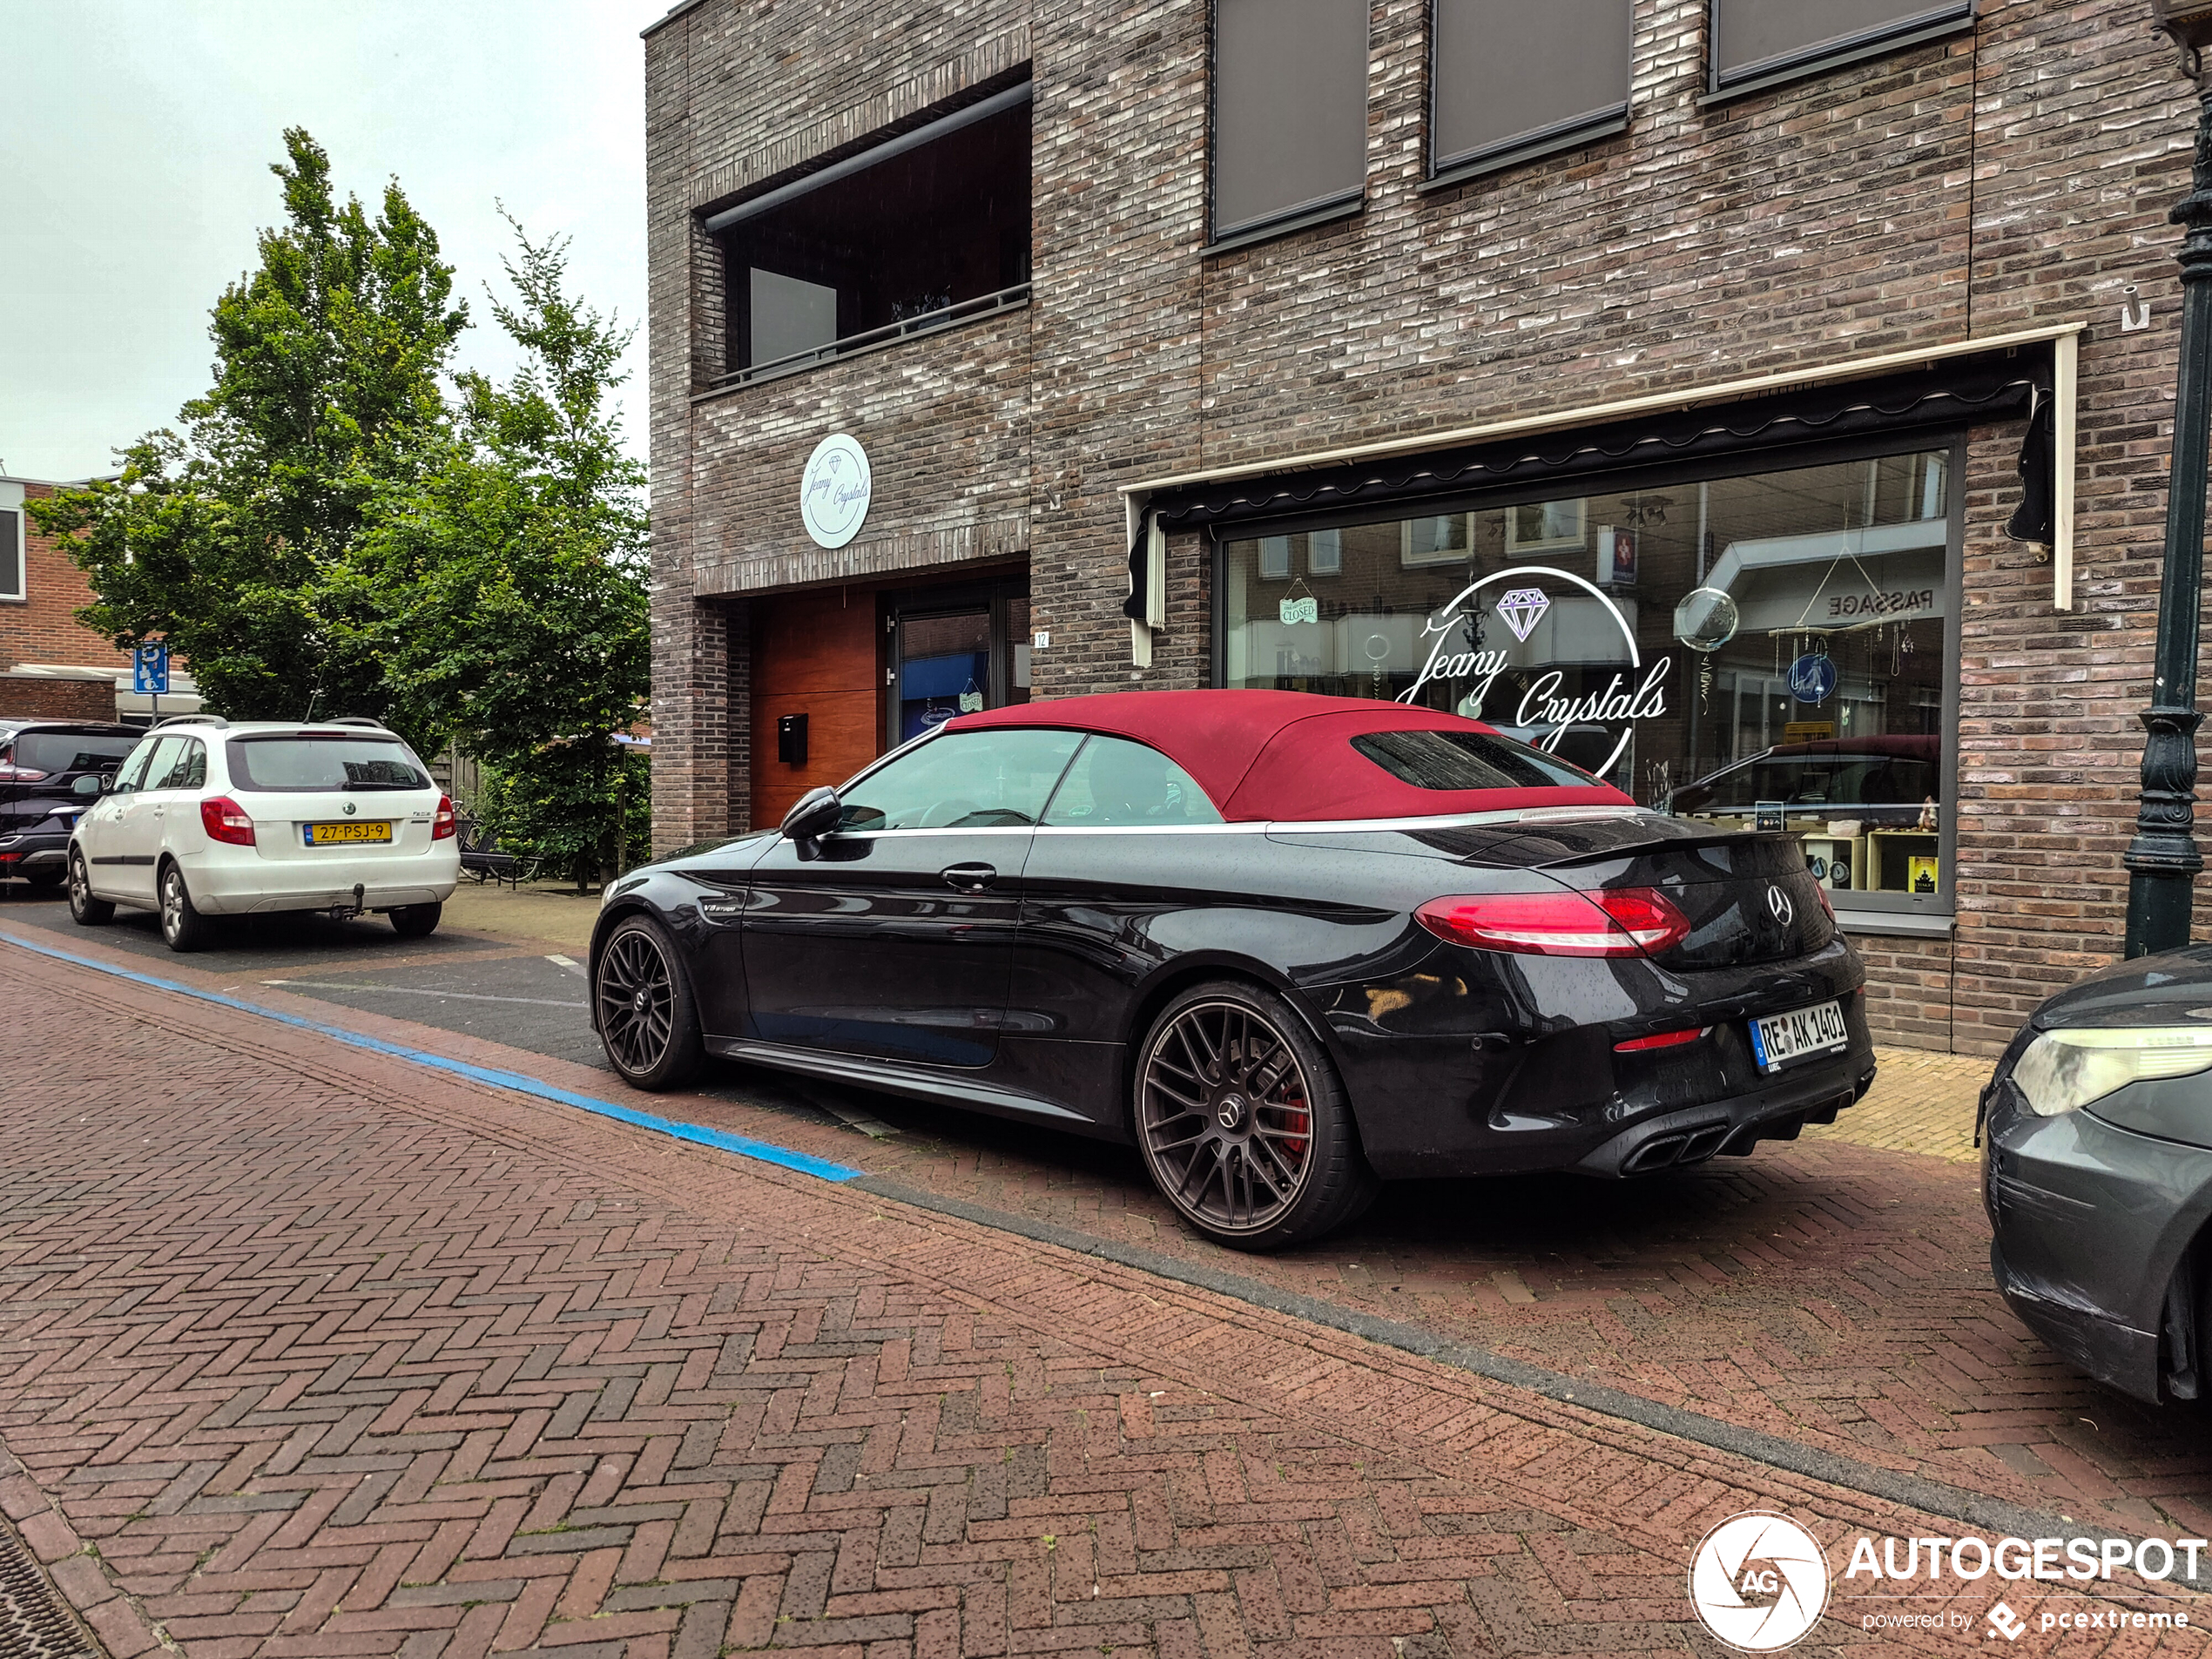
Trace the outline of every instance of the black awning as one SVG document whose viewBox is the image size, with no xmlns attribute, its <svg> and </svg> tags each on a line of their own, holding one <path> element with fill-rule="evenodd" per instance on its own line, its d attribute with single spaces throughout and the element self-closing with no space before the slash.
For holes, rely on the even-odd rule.
<svg viewBox="0 0 2212 1659">
<path fill-rule="evenodd" d="M 1553 431 L 1450 448 L 1164 489 L 1151 496 L 1150 509 L 1169 530 L 1232 526 L 1345 510 L 1400 509 L 1409 517 L 1439 499 L 1643 466 L 1706 459 L 1810 442 L 1989 423 L 2027 417 L 2039 387 L 2049 392 L 2052 357 L 2047 345 L 1957 359 L 1911 373 L 1790 389 L 1704 408 L 1657 412 L 1602 426 Z"/>
</svg>

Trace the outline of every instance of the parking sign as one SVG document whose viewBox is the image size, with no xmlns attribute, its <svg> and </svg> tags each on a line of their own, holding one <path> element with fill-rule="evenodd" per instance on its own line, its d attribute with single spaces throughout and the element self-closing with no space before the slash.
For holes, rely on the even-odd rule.
<svg viewBox="0 0 2212 1659">
<path fill-rule="evenodd" d="M 169 691 L 169 649 L 165 642 L 145 642 L 136 647 L 133 655 L 133 690 L 136 694 L 155 696 L 165 694 Z"/>
</svg>

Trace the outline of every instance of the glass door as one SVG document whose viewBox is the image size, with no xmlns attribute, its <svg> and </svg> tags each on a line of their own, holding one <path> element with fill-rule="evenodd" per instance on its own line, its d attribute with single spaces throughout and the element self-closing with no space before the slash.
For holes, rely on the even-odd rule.
<svg viewBox="0 0 2212 1659">
<path fill-rule="evenodd" d="M 1029 602 L 1025 596 L 1003 596 L 948 610 L 899 610 L 892 624 L 895 655 L 890 739 L 901 744 L 961 714 L 1030 700 Z"/>
</svg>

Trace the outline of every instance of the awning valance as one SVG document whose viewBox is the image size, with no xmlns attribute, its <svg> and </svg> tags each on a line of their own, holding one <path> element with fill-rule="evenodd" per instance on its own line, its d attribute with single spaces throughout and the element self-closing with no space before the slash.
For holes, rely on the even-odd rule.
<svg viewBox="0 0 2212 1659">
<path fill-rule="evenodd" d="M 1445 501 L 1524 483 L 1539 484 L 1630 468 L 1723 456 L 1796 443 L 2024 419 L 2051 385 L 2052 353 L 2047 345 L 1946 361 L 1899 374 L 1795 388 L 1703 408 L 1656 411 L 1611 423 L 1350 463 L 1160 489 L 1149 504 L 1169 530 L 1257 525 L 1267 521 L 1367 509 L 1412 516 Z"/>
</svg>

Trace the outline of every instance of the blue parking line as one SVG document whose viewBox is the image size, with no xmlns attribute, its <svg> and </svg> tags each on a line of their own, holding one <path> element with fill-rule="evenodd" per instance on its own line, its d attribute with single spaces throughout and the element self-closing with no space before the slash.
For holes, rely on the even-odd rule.
<svg viewBox="0 0 2212 1659">
<path fill-rule="evenodd" d="M 2 931 L 0 941 L 32 953 L 334 1039 L 353 1047 L 539 1099 L 571 1107 L 624 1123 L 833 1182 L 842 1183 L 860 1178 L 865 1171 L 784 1147 L 563 1089 L 521 1073 L 477 1066 L 429 1052 L 386 1042 L 368 1035 L 52 948 Z"/>
</svg>

